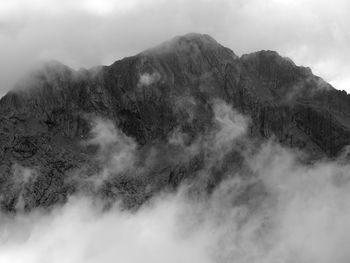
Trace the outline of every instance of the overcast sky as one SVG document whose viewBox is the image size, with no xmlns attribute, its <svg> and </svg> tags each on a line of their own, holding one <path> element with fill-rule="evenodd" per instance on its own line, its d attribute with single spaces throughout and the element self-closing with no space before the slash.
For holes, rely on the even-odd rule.
<svg viewBox="0 0 350 263">
<path fill-rule="evenodd" d="M 40 60 L 58 60 L 74 68 L 85 67 L 101 64 L 109 64 L 122 57 L 132 55 L 175 36 L 191 32 L 205 33 L 209 34 L 222 44 L 230 48 L 238 55 L 263 49 L 277 50 L 281 55 L 290 57 L 299 65 L 310 66 L 314 73 L 322 77 L 336 88 L 350 91 L 350 1 L 346 0 L 184 0 L 0 0 L 0 95 L 10 88 L 12 83 Z"/>
</svg>

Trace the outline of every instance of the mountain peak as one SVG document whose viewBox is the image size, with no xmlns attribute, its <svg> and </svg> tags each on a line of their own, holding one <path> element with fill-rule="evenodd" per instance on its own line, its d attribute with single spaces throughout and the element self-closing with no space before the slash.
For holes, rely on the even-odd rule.
<svg viewBox="0 0 350 263">
<path fill-rule="evenodd" d="M 108 119 L 119 132 L 134 142 L 126 151 L 135 156 L 137 173 L 133 176 L 134 170 L 126 171 L 119 176 L 114 176 L 115 164 L 111 165 L 112 176 L 104 181 L 98 194 L 110 198 L 125 198 L 128 207 L 136 206 L 147 200 L 152 192 L 178 185 L 206 167 L 205 146 L 200 146 L 198 154 L 183 158 L 192 147 L 218 130 L 222 122 L 215 117 L 217 104 L 224 107 L 224 115 L 231 116 L 231 108 L 248 116 L 246 135 L 263 142 L 272 137 L 284 145 L 301 149 L 310 154 L 311 158 L 330 157 L 336 156 L 345 146 L 350 144 L 350 98 L 346 93 L 327 88 L 322 81 L 305 68 L 300 67 L 273 51 L 262 51 L 238 57 L 229 49 L 224 47 L 207 35 L 191 33 L 173 39 L 138 55 L 120 60 L 109 66 L 104 66 L 92 74 L 88 71 L 77 72 L 57 62 L 49 62 L 31 78 L 23 82 L 23 89 L 9 93 L 0 100 L 0 175 L 0 210 L 15 211 L 19 200 L 24 200 L 24 207 L 30 209 L 38 206 L 47 207 L 66 201 L 70 194 L 91 187 L 85 183 L 94 175 L 100 175 L 105 164 L 114 158 L 114 149 L 121 148 L 114 143 L 103 150 L 84 143 L 93 135 L 94 119 Z M 22 167 L 34 167 L 38 172 L 37 181 L 24 186 L 14 184 L 12 179 L 13 163 Z M 214 170 L 210 186 L 227 175 L 229 165 L 243 160 L 233 152 L 221 158 Z M 225 117 L 222 128 L 235 126 L 235 121 Z M 143 164 L 154 159 L 160 160 L 145 169 Z M 97 158 L 100 154 L 109 156 L 100 163 Z M 179 138 L 175 144 L 171 143 L 175 136 Z M 71 178 L 78 170 L 77 180 Z M 225 132 L 220 137 L 227 137 Z"/>
<path fill-rule="evenodd" d="M 196 50 L 213 50 L 225 48 L 218 43 L 215 39 L 210 36 L 206 34 L 192 33 L 187 34 L 175 37 L 170 40 L 163 43 L 153 48 L 147 50 L 142 53 L 173 53 L 192 52 Z"/>
<path fill-rule="evenodd" d="M 197 33 L 190 33 L 180 36 L 178 36 L 174 38 L 171 40 L 169 41 L 179 42 L 184 41 L 200 43 L 210 46 L 220 46 L 220 44 L 213 38 L 210 35 Z"/>
</svg>

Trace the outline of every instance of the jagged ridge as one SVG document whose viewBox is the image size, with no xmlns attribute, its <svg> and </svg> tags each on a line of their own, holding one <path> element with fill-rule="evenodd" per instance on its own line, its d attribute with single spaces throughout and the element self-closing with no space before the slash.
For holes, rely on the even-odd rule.
<svg viewBox="0 0 350 263">
<path fill-rule="evenodd" d="M 238 57 L 229 49 L 222 46 L 209 36 L 192 33 L 172 40 L 134 56 L 123 59 L 110 65 L 87 70 L 75 71 L 61 64 L 49 64 L 16 89 L 4 96 L 0 102 L 0 122 L 1 172 L 0 185 L 3 209 L 15 210 L 20 190 L 11 178 L 14 164 L 30 167 L 37 167 L 40 176 L 27 187 L 25 207 L 48 206 L 65 201 L 68 195 L 76 191 L 76 184 L 66 181 L 70 174 L 89 162 L 90 173 L 97 169 L 91 161 L 96 149 L 83 147 L 80 142 L 90 136 L 89 116 L 101 116 L 111 120 L 127 135 L 135 139 L 141 150 L 163 145 L 174 130 L 180 130 L 193 140 L 212 125 L 213 112 L 211 102 L 215 99 L 223 100 L 252 119 L 248 136 L 264 139 L 274 136 L 283 144 L 305 150 L 314 158 L 336 156 L 350 141 L 350 109 L 349 96 L 343 91 L 338 91 L 318 77 L 313 75 L 309 68 L 296 66 L 290 59 L 284 58 L 272 51 L 262 51 Z M 154 179 L 157 189 L 169 184 L 176 185 L 202 163 L 199 158 L 182 167 L 167 162 L 155 168 L 157 175 L 141 182 L 134 179 L 126 179 L 131 189 L 130 206 L 144 201 L 148 194 L 143 194 L 144 186 Z M 109 184 L 104 193 L 109 196 L 113 189 L 126 184 L 119 181 Z M 142 83 L 142 76 L 146 76 L 146 82 Z"/>
</svg>

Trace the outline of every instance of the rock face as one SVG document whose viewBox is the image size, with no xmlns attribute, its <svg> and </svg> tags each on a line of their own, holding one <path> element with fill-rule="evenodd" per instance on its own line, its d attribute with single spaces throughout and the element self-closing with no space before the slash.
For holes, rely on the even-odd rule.
<svg viewBox="0 0 350 263">
<path fill-rule="evenodd" d="M 76 71 L 58 63 L 48 63 L 0 100 L 0 200 L 2 208 L 8 211 L 44 206 L 48 207 L 66 200 L 69 195 L 81 189 L 90 188 L 88 184 L 77 183 L 77 174 L 87 178 L 92 174 L 101 174 L 102 165 L 96 154 L 100 152 L 99 146 L 83 143 L 92 139 L 93 119 L 97 117 L 110 120 L 124 134 L 134 141 L 138 158 L 135 167 L 141 167 L 151 152 L 156 152 L 155 162 L 139 173 L 134 171 L 132 176 L 126 176 L 126 172 L 105 181 L 99 189 L 98 194 L 111 199 L 123 196 L 128 207 L 142 203 L 156 190 L 177 185 L 203 167 L 203 158 L 200 153 L 184 161 L 174 161 L 173 150 L 169 145 L 169 139 L 176 131 L 186 136 L 186 146 L 213 127 L 213 101 L 221 100 L 249 118 L 248 136 L 264 140 L 273 137 L 286 146 L 302 149 L 313 158 L 330 157 L 336 156 L 350 141 L 350 98 L 345 91 L 338 91 L 318 77 L 313 75 L 309 68 L 296 66 L 290 59 L 284 58 L 272 51 L 262 51 L 238 57 L 229 49 L 222 46 L 208 35 L 189 34 L 174 39 L 132 57 L 125 58 L 110 65 Z M 236 164 L 240 162 L 240 157 L 231 152 L 227 158 Z M 220 176 L 210 179 L 213 184 Z"/>
</svg>

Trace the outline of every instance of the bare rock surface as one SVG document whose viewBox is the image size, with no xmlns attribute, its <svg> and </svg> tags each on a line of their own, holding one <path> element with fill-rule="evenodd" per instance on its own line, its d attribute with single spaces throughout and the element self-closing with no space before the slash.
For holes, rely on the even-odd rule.
<svg viewBox="0 0 350 263">
<path fill-rule="evenodd" d="M 313 159 L 337 156 L 350 141 L 350 96 L 344 91 L 339 91 L 312 73 L 309 68 L 296 66 L 290 59 L 282 57 L 274 51 L 262 51 L 237 57 L 234 52 L 218 43 L 208 35 L 190 34 L 176 38 L 131 57 L 125 58 L 110 65 L 76 71 L 56 62 L 48 63 L 30 76 L 0 100 L 0 201 L 2 209 L 8 211 L 46 207 L 65 202 L 70 195 L 79 191 L 85 191 L 109 200 L 122 199 L 127 208 L 140 205 L 157 191 L 173 188 L 197 175 L 206 164 L 205 151 L 199 150 L 195 154 L 182 158 L 190 146 L 216 129 L 214 104 L 218 101 L 223 102 L 250 119 L 246 132 L 248 137 L 260 142 L 273 138 L 284 145 L 304 151 Z M 124 158 L 117 141 L 113 141 L 106 152 L 101 150 L 101 144 L 87 143 L 94 138 L 93 129 L 96 118 L 110 121 L 122 135 L 128 138 L 127 148 L 134 159 L 130 167 L 121 169 L 126 159 L 106 171 L 110 159 L 99 158 L 100 155 Z M 206 179 L 205 187 L 209 191 L 224 176 L 226 171 L 242 167 L 244 161 L 238 150 L 232 150 L 224 155 L 219 165 L 213 164 L 211 176 Z M 180 142 L 171 143 L 177 133 L 181 135 Z M 96 184 L 105 174 L 109 174 L 106 179 Z"/>
</svg>

